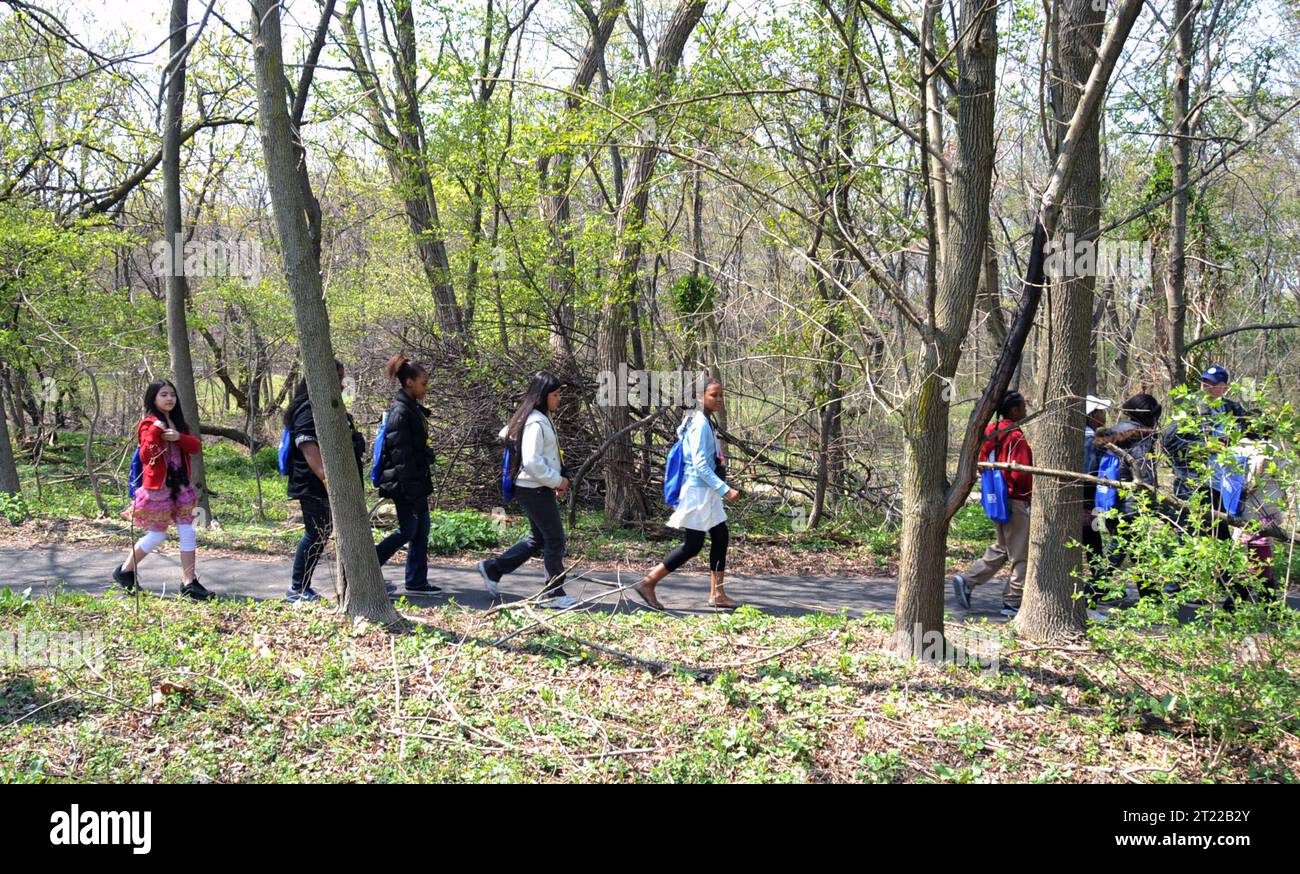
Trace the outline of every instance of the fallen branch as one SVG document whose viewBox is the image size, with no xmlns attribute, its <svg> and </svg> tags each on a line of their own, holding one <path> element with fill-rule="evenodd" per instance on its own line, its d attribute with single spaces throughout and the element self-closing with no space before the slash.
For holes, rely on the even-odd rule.
<svg viewBox="0 0 1300 874">
<path fill-rule="evenodd" d="M 1197 346 L 1230 336 L 1241 332 L 1267 330 L 1300 329 L 1300 323 L 1292 322 L 1284 323 L 1252 323 L 1218 331 L 1200 337 L 1186 344 L 1183 351 L 1185 355 Z"/>
</svg>

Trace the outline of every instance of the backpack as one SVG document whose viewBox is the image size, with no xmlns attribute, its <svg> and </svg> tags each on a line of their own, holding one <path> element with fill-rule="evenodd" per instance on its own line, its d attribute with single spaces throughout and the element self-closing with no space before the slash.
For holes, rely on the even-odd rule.
<svg viewBox="0 0 1300 874">
<path fill-rule="evenodd" d="M 1004 524 L 1010 520 L 1011 516 L 1007 487 L 1003 471 L 999 469 L 986 469 L 981 472 L 981 502 L 986 516 L 995 523 Z M 988 462 L 996 462 L 996 449 L 988 457 Z"/>
<path fill-rule="evenodd" d="M 131 460 L 128 479 L 128 497 L 133 498 L 138 488 L 142 485 L 143 477 L 143 464 L 139 447 L 137 446 Z"/>
<path fill-rule="evenodd" d="M 278 449 L 278 467 L 279 473 L 283 476 L 289 476 L 291 471 L 291 457 L 293 446 L 293 442 L 291 432 L 289 428 L 285 427 L 282 432 Z"/>
<path fill-rule="evenodd" d="M 507 447 L 503 456 L 501 476 L 501 487 L 503 499 L 507 503 L 513 500 L 515 488 L 515 482 L 510 473 L 511 448 Z"/>
<path fill-rule="evenodd" d="M 1096 484 L 1095 509 L 1102 511 L 1108 511 L 1114 509 L 1118 503 L 1118 490 L 1110 485 Z M 1118 480 L 1122 459 L 1117 455 L 1108 452 L 1102 458 L 1098 466 L 1097 476 L 1104 479 L 1113 480 Z"/>
<path fill-rule="evenodd" d="M 670 506 L 675 508 L 678 504 L 684 476 L 683 449 L 682 440 L 678 439 L 668 452 L 665 465 L 663 494 L 665 502 Z"/>
<path fill-rule="evenodd" d="M 1238 515 L 1246 483 L 1247 459 L 1241 456 L 1234 455 L 1222 460 L 1223 456 L 1216 458 L 1212 464 L 1212 485 L 1220 492 L 1222 499 L 1222 511 L 1234 516 Z"/>
<path fill-rule="evenodd" d="M 382 462 L 385 443 L 387 419 L 387 411 L 382 416 L 377 431 L 374 442 L 372 454 L 372 466 L 370 479 L 373 486 L 379 487 L 382 475 Z"/>
</svg>

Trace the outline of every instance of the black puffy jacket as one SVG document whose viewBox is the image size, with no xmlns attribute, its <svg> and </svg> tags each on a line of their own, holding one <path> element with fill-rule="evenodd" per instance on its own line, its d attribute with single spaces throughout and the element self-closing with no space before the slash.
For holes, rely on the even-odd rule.
<svg viewBox="0 0 1300 874">
<path fill-rule="evenodd" d="M 305 400 L 293 410 L 290 431 L 292 446 L 289 462 L 287 497 L 291 499 L 316 498 L 323 500 L 328 497 L 324 484 L 311 469 L 300 446 L 299 438 L 318 443 L 311 403 Z M 363 466 L 363 457 L 365 450 L 365 439 L 356 429 L 350 413 L 347 418 L 359 473 L 364 479 Z"/>
<path fill-rule="evenodd" d="M 435 458 L 428 444 L 427 419 L 429 412 L 417 404 L 404 389 L 399 389 L 387 413 L 387 421 L 380 463 L 381 473 L 377 489 L 381 495 L 395 501 L 411 502 L 425 500 L 432 492 L 431 468 Z"/>
</svg>

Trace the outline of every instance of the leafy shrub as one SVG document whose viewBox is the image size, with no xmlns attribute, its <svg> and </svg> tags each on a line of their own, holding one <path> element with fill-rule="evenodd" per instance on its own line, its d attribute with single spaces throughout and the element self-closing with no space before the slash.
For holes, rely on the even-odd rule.
<svg viewBox="0 0 1300 874">
<path fill-rule="evenodd" d="M 499 541 L 497 530 L 491 518 L 470 510 L 433 513 L 431 521 L 429 543 L 430 552 L 435 555 L 450 555 L 461 551 L 490 549 L 496 547 Z"/>
</svg>

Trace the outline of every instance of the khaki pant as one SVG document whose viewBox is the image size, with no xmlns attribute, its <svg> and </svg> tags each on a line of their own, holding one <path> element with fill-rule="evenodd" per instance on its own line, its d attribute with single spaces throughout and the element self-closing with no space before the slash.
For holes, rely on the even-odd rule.
<svg viewBox="0 0 1300 874">
<path fill-rule="evenodd" d="M 997 540 L 989 547 L 983 557 L 973 563 L 969 570 L 963 575 L 972 587 L 988 582 L 1009 560 L 1011 564 L 1011 575 L 1003 594 L 1004 604 L 1017 608 L 1021 602 L 1026 573 L 1030 523 L 1030 505 L 1028 501 L 1010 500 L 1011 518 L 1006 524 L 996 524 Z"/>
</svg>

